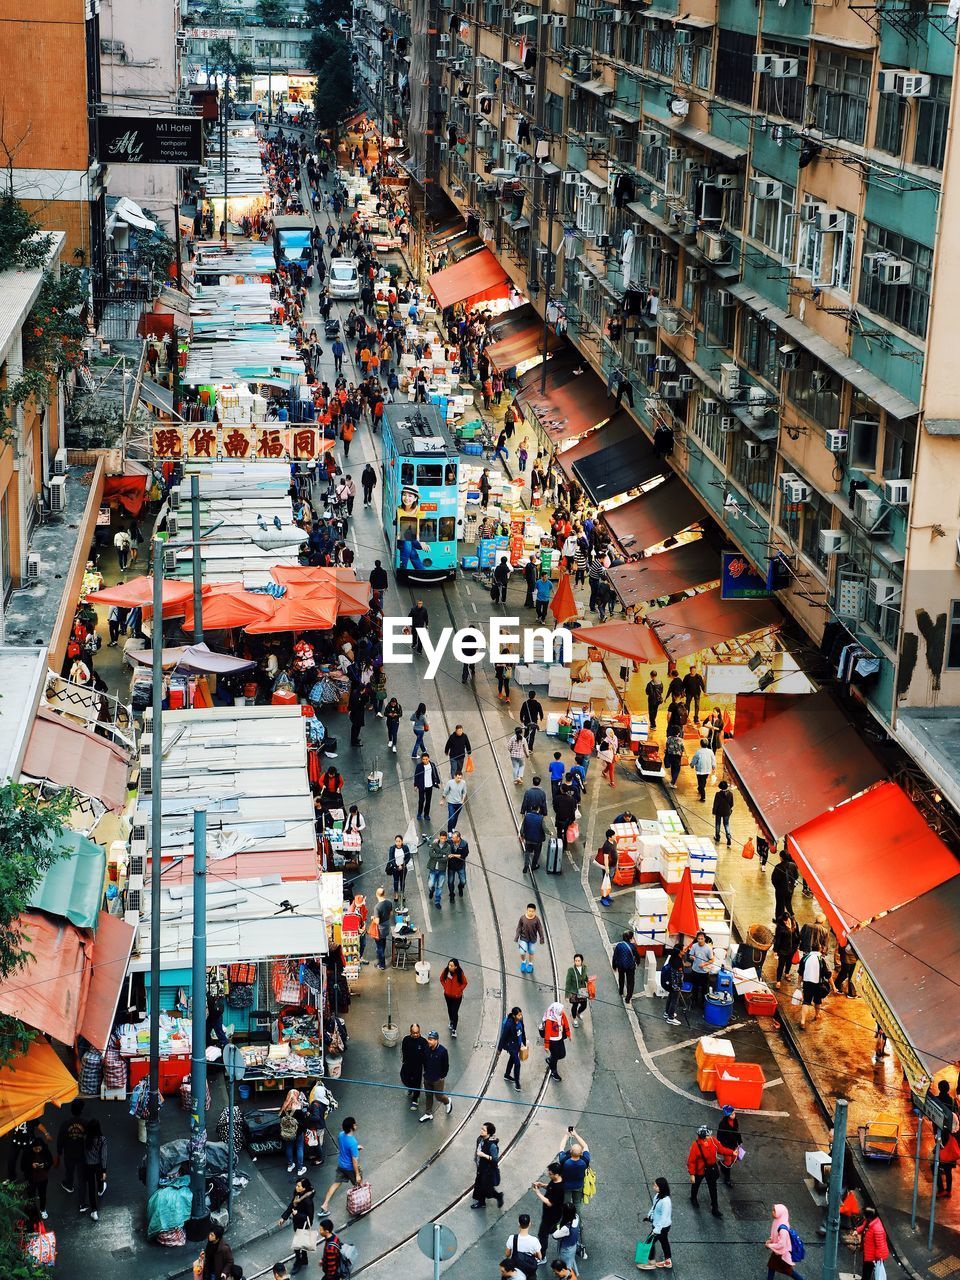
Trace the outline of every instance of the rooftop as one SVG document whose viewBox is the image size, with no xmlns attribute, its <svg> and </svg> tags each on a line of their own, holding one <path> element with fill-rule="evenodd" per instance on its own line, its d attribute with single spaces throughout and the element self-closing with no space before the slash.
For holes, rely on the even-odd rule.
<svg viewBox="0 0 960 1280">
<path fill-rule="evenodd" d="M 944 707 L 911 707 L 898 711 L 895 733 L 896 738 L 941 790 L 945 798 L 955 809 L 960 810 L 960 706 Z"/>
<path fill-rule="evenodd" d="M 0 362 L 6 359 L 16 338 L 39 292 L 45 269 L 9 271 L 0 274 Z M 65 232 L 50 232 L 51 246 L 47 261 L 48 266 L 58 259 L 66 239 Z"/>
<path fill-rule="evenodd" d="M 4 690 L 0 701 L 0 776 L 4 780 L 19 777 L 22 763 L 34 718 L 42 693 L 47 672 L 47 649 L 41 646 L 21 647 L 2 645 L 0 649 L 0 686 Z"/>
</svg>

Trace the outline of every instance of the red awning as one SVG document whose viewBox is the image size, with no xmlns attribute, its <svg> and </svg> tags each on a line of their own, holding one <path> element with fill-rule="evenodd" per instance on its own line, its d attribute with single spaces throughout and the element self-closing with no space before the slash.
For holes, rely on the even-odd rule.
<svg viewBox="0 0 960 1280">
<path fill-rule="evenodd" d="M 591 432 L 564 451 L 556 453 L 556 460 L 569 479 L 575 479 L 573 465 L 605 449 L 629 441 L 633 436 L 639 448 L 644 439 L 636 422 L 626 411 L 622 410 L 614 415 L 605 425 Z"/>
<path fill-rule="evenodd" d="M 131 516 L 139 516 L 144 503 L 147 479 L 146 475 L 124 475 L 106 477 L 103 496 L 105 503 L 114 500 Z"/>
<path fill-rule="evenodd" d="M 771 598 L 723 600 L 718 586 L 648 614 L 647 619 L 654 628 L 668 656 L 676 660 L 730 641 L 736 638 L 779 627 L 783 619 L 776 601 Z"/>
<path fill-rule="evenodd" d="M 664 652 L 657 638 L 648 626 L 627 622 L 608 622 L 593 627 L 577 629 L 573 634 L 576 642 L 584 642 L 602 650 L 614 653 L 640 663 L 661 662 L 664 658 Z"/>
<path fill-rule="evenodd" d="M 427 283 L 441 310 L 461 302 L 467 306 L 480 301 L 507 297 L 509 292 L 509 281 L 505 271 L 496 258 L 488 249 L 484 249 L 457 263 L 429 276 Z"/>
<path fill-rule="evenodd" d="M 614 538 L 624 550 L 632 553 L 644 550 L 659 543 L 705 518 L 707 512 L 698 499 L 678 479 L 669 479 L 662 484 L 620 506 L 602 513 L 604 520 Z"/>
<path fill-rule="evenodd" d="M 89 594 L 86 598 L 87 602 L 96 605 L 114 605 L 131 608 L 138 607 L 152 610 L 154 580 L 152 576 L 142 575 Z M 161 596 L 164 608 L 183 603 L 192 597 L 192 583 L 172 579 L 162 579 Z"/>
<path fill-rule="evenodd" d="M 42 1115 L 47 1105 L 60 1106 L 72 1101 L 78 1094 L 77 1082 L 60 1061 L 51 1045 L 42 1040 L 34 1040 L 24 1053 L 0 1068 L 0 1135 L 6 1134 L 18 1125 Z"/>
<path fill-rule="evenodd" d="M 720 560 L 715 550 L 701 538 L 675 547 L 668 551 L 647 557 L 642 560 L 608 569 L 608 578 L 624 605 L 633 605 L 701 586 L 720 579 Z"/>
<path fill-rule="evenodd" d="M 46 779 L 62 787 L 75 789 L 83 795 L 101 800 L 109 809 L 119 813 L 126 805 L 129 756 L 120 746 L 54 711 L 41 707 L 37 712 L 30 734 L 22 768 L 23 774 L 31 778 Z"/>
<path fill-rule="evenodd" d="M 793 856 L 836 931 L 848 933 L 956 876 L 960 867 L 955 856 L 931 828 L 900 786 L 889 781 L 814 819 L 790 834 L 787 841 Z M 792 769 L 797 761 L 788 741 L 784 743 L 784 754 Z M 929 937 L 927 950 L 937 945 L 936 935 Z"/>
<path fill-rule="evenodd" d="M 535 358 L 544 353 L 544 321 L 531 304 L 525 304 L 496 318 L 488 330 L 489 338 L 484 350 L 494 367 L 500 370 L 505 370 Z M 563 339 L 548 326 L 546 348 L 547 352 L 555 351 L 565 345 Z"/>
<path fill-rule="evenodd" d="M 537 420 L 547 436 L 555 444 L 580 436 L 606 420 L 617 407 L 615 401 L 608 395 L 606 386 L 576 349 L 566 346 L 547 361 L 544 393 L 540 389 L 543 372 L 543 365 L 533 368 L 521 377 L 516 398 Z"/>
<path fill-rule="evenodd" d="M 739 732 L 724 744 L 724 763 L 729 767 L 770 835 L 777 841 L 837 805 L 884 780 L 887 772 L 828 694 L 822 692 L 791 699 L 782 712 L 748 732 Z M 789 761 L 789 769 L 784 767 L 785 752 Z"/>
</svg>

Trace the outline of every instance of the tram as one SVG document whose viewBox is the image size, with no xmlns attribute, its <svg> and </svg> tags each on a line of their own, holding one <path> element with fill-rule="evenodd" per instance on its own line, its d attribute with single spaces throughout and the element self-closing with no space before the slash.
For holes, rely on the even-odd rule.
<svg viewBox="0 0 960 1280">
<path fill-rule="evenodd" d="M 382 421 L 383 458 L 382 515 L 398 580 L 426 584 L 455 576 L 463 520 L 459 506 L 459 452 L 440 409 L 432 404 L 386 404 Z"/>
</svg>

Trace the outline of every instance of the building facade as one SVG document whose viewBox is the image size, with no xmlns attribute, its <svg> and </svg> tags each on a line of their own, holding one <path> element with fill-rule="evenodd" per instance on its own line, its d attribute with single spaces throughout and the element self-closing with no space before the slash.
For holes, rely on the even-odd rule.
<svg viewBox="0 0 960 1280">
<path fill-rule="evenodd" d="M 632 412 L 643 434 L 665 424 L 673 433 L 672 465 L 727 534 L 763 572 L 775 560 L 780 600 L 815 645 L 831 623 L 863 651 L 851 689 L 892 732 L 901 707 L 960 704 L 960 510 L 953 481 L 960 467 L 960 393 L 951 372 L 954 322 L 949 302 L 957 252 L 944 230 L 957 215 L 960 156 L 950 128 L 958 26 L 945 7 L 823 6 L 730 0 L 504 5 L 494 0 L 407 0 L 387 16 L 397 33 L 412 19 L 411 47 L 436 32 L 437 60 L 426 74 L 436 146 L 410 165 L 427 189 L 435 181 L 461 213 L 478 218 L 482 236 L 520 290 L 561 327 Z"/>
</svg>

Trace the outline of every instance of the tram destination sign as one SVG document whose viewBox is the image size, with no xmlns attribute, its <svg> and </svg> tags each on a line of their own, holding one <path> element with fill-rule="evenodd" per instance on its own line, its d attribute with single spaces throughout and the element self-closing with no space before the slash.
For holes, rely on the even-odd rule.
<svg viewBox="0 0 960 1280">
<path fill-rule="evenodd" d="M 98 157 L 104 164 L 158 164 L 185 166 L 199 166 L 203 161 L 203 120 L 198 116 L 116 116 L 102 115 L 97 118 Z"/>
</svg>

